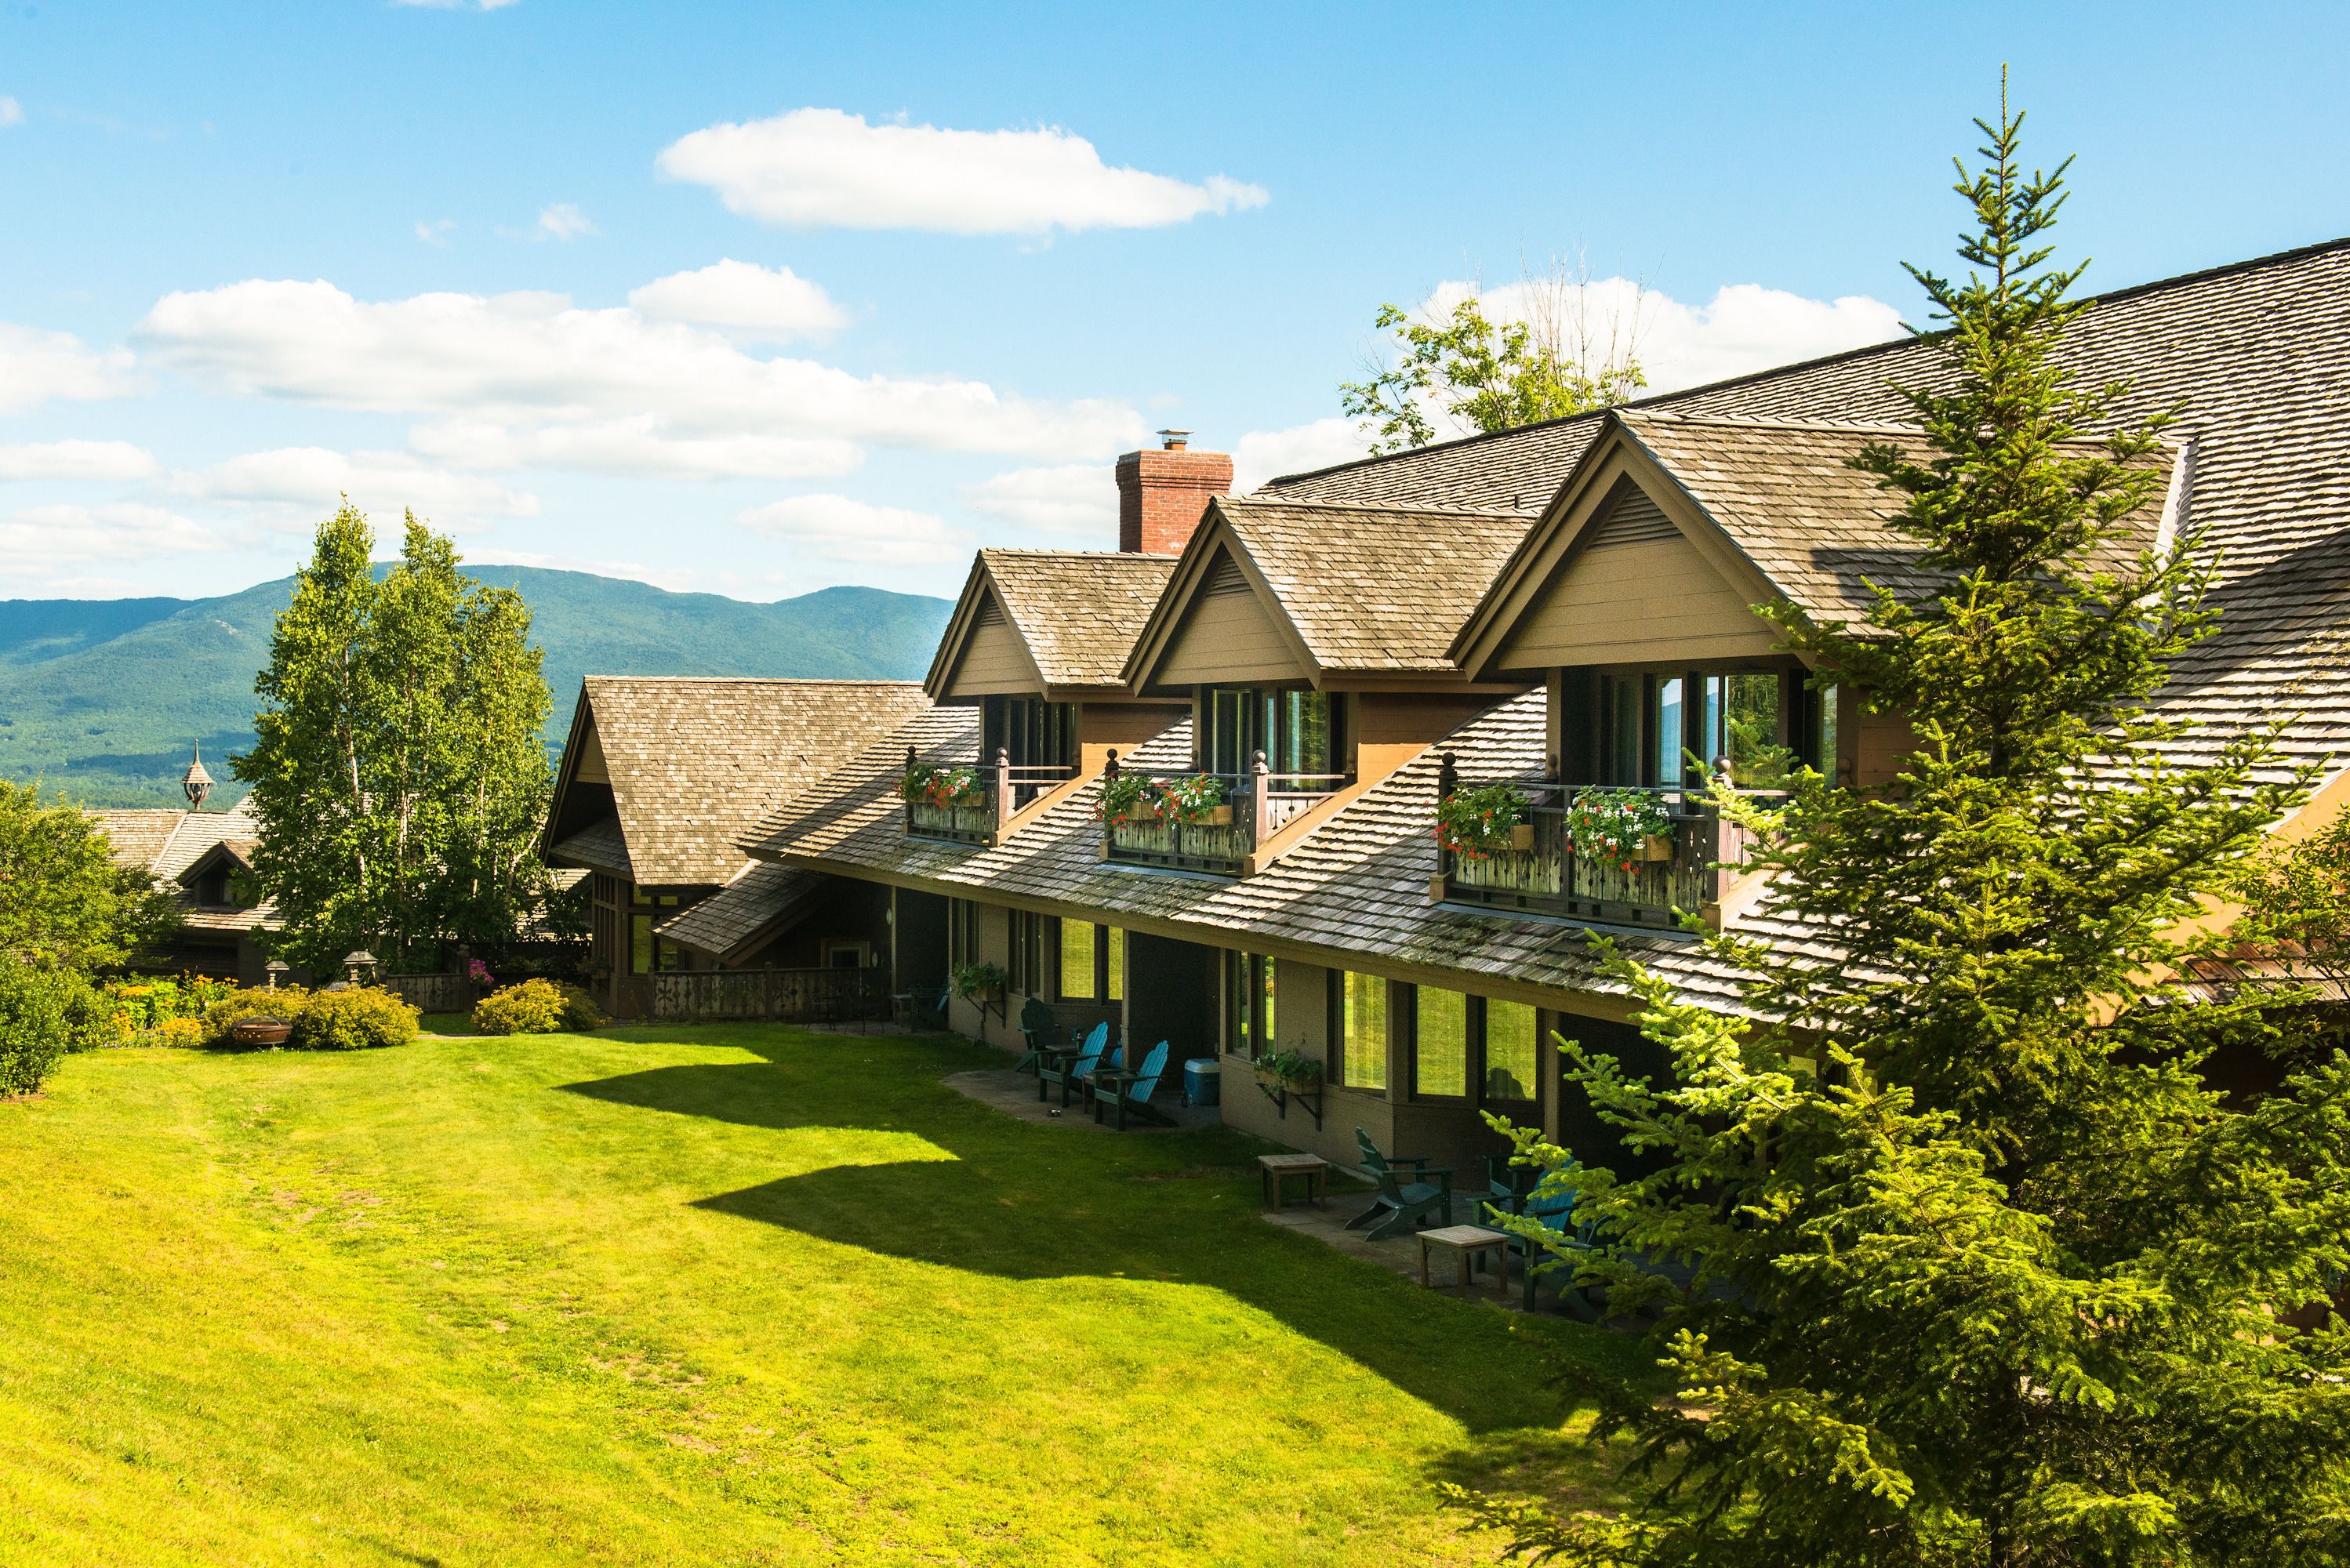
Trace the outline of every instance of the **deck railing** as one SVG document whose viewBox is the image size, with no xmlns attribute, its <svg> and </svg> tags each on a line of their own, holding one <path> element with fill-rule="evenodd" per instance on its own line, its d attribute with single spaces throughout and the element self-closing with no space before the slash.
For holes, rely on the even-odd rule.
<svg viewBox="0 0 2350 1568">
<path fill-rule="evenodd" d="M 1716 901 L 1749 847 L 1745 831 L 1721 816 L 1699 790 L 1668 785 L 1639 791 L 1656 796 L 1668 822 L 1667 831 L 1631 862 L 1575 854 L 1566 821 L 1571 805 L 1587 788 L 1615 788 L 1523 780 L 1464 781 L 1453 774 L 1449 756 L 1440 775 L 1440 801 L 1461 790 L 1503 783 L 1520 794 L 1521 843 L 1478 854 L 1461 853 L 1439 842 L 1438 895 L 1445 901 L 1561 916 L 1617 925 L 1667 927 L 1678 924 L 1677 911 L 1697 911 Z"/>
<path fill-rule="evenodd" d="M 1195 821 L 1147 805 L 1105 826 L 1105 857 L 1115 861 L 1231 876 L 1243 875 L 1259 845 L 1348 784 L 1347 774 L 1273 773 L 1261 751 L 1247 772 L 1232 774 L 1191 768 L 1121 764 L 1112 753 L 1104 781 L 1138 775 L 1153 781 L 1212 780 L 1220 786 L 1223 803 Z"/>
<path fill-rule="evenodd" d="M 662 971 L 649 976 L 651 1016 L 669 1021 L 754 1020 L 774 1022 L 833 1023 L 889 1018 L 891 1005 L 890 971 L 881 968 L 759 969 Z"/>
<path fill-rule="evenodd" d="M 1066 765 L 1014 765 L 1004 749 L 999 747 L 994 762 L 979 761 L 971 765 L 975 779 L 972 789 L 962 799 L 942 805 L 909 799 L 904 804 L 904 828 L 908 836 L 980 845 L 993 843 L 1003 826 L 1017 812 L 1076 774 L 1075 768 Z M 917 753 L 910 746 L 906 763 L 910 773 L 918 763 Z"/>
</svg>

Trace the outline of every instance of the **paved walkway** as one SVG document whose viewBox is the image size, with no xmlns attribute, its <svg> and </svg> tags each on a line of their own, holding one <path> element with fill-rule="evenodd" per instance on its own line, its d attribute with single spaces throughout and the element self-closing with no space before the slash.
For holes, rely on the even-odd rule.
<svg viewBox="0 0 2350 1568">
<path fill-rule="evenodd" d="M 1042 1102 L 1037 1099 L 1037 1079 L 1032 1075 L 1005 1067 L 951 1074 L 942 1081 L 958 1092 L 1023 1120 L 1058 1126 L 1079 1127 L 1113 1135 L 1116 1129 L 1107 1119 L 1098 1124 L 1075 1096 L 1065 1113 L 1060 1106 L 1057 1090 L 1050 1091 L 1051 1098 Z M 1178 1128 L 1199 1128 L 1221 1125 L 1218 1107 L 1184 1107 L 1180 1083 L 1172 1074 L 1164 1077 L 1150 1101 L 1152 1107 L 1173 1118 Z M 1129 1118 L 1128 1133 L 1167 1131 Z"/>
</svg>

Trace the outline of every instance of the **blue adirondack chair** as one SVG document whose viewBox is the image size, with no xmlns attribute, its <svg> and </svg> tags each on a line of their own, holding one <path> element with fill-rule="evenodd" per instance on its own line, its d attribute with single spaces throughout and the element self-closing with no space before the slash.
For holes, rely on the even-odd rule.
<svg viewBox="0 0 2350 1568">
<path fill-rule="evenodd" d="M 1371 1208 L 1345 1225 L 1348 1230 L 1370 1227 L 1368 1239 L 1378 1240 L 1396 1233 L 1416 1229 L 1431 1219 L 1438 1226 L 1451 1223 L 1452 1168 L 1431 1168 L 1425 1158 L 1388 1157 L 1380 1152 L 1359 1127 L 1357 1135 L 1366 1170 L 1378 1186 Z"/>
<path fill-rule="evenodd" d="M 1046 1099 L 1049 1086 L 1057 1085 L 1061 1092 L 1061 1105 L 1066 1107 L 1072 1087 L 1087 1080 L 1100 1062 L 1107 1044 L 1109 1025 L 1105 1022 L 1096 1025 L 1084 1040 L 1077 1057 L 1059 1068 L 1040 1064 L 1038 1070 L 1039 1100 Z"/>
<path fill-rule="evenodd" d="M 1576 1196 L 1571 1191 L 1545 1194 L 1537 1189 L 1514 1210 L 1520 1217 L 1538 1222 L 1550 1234 L 1538 1241 L 1515 1232 L 1507 1232 L 1507 1251 L 1523 1259 L 1523 1303 L 1530 1313 L 1536 1304 L 1536 1266 L 1557 1258 L 1555 1267 L 1562 1280 L 1560 1301 L 1583 1317 L 1597 1323 L 1601 1314 L 1572 1280 L 1572 1261 L 1557 1257 L 1559 1252 L 1591 1251 L 1591 1243 L 1572 1218 Z"/>
<path fill-rule="evenodd" d="M 1158 1125 L 1171 1126 L 1173 1119 L 1151 1106 L 1150 1101 L 1164 1074 L 1170 1049 L 1169 1041 L 1162 1040 L 1151 1048 L 1143 1060 L 1139 1075 L 1129 1083 L 1100 1082 L 1094 1101 L 1095 1120 L 1099 1123 L 1105 1105 L 1116 1107 L 1115 1127 L 1123 1132 L 1129 1116 Z"/>
</svg>

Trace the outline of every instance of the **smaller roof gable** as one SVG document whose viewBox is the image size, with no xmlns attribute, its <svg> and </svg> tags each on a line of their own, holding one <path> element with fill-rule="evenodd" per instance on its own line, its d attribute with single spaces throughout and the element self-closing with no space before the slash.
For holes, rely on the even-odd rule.
<svg viewBox="0 0 2350 1568">
<path fill-rule="evenodd" d="M 257 839 L 246 838 L 223 838 L 202 851 L 179 872 L 178 879 L 183 883 L 214 869 L 252 871 L 254 865 L 254 854 L 257 847 Z"/>
<path fill-rule="evenodd" d="M 614 865 L 608 844 L 579 842 L 598 831 L 594 826 L 551 846 L 550 857 L 625 874 L 644 886 L 723 885 L 747 860 L 742 843 L 760 817 L 816 784 L 846 759 L 929 703 L 920 686 L 899 681 L 590 676 L 584 681 L 582 719 L 575 723 L 566 770 L 583 743 L 582 729 L 591 723 L 608 772 L 622 852 Z"/>
<path fill-rule="evenodd" d="M 724 963 L 754 943 L 773 939 L 810 911 L 826 888 L 827 878 L 818 873 L 764 861 L 753 862 L 724 888 L 657 926 L 659 936 Z"/>
<path fill-rule="evenodd" d="M 1224 555 L 1238 565 L 1250 585 L 1280 613 L 1315 676 L 1357 674 L 1454 675 L 1459 670 L 1448 652 L 1454 635 L 1528 526 L 1523 516 L 1507 512 L 1217 498 L 1196 531 L 1126 670 L 1130 683 L 1147 687 L 1195 597 L 1214 588 L 1212 567 Z"/>
<path fill-rule="evenodd" d="M 546 853 L 550 864 L 560 867 L 601 871 L 632 882 L 636 879 L 619 818 L 608 816 L 552 846 Z"/>
<path fill-rule="evenodd" d="M 1174 557 L 1128 552 L 984 549 L 979 552 L 924 685 L 934 700 L 941 699 L 952 681 L 961 656 L 992 605 L 1011 623 L 1046 688 L 1123 688 L 1123 664 L 1176 566 Z"/>
</svg>

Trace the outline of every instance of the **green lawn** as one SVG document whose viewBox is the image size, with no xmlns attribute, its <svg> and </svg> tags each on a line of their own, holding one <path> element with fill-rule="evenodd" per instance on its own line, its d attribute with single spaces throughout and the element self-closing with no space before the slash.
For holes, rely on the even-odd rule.
<svg viewBox="0 0 2350 1568">
<path fill-rule="evenodd" d="M 1119 1137 L 1015 1121 L 944 1088 L 941 1075 L 1003 1059 L 960 1042 L 823 1036 L 748 1026 L 517 1039 L 432 1037 L 398 1051 L 333 1055 L 128 1050 L 68 1059 L 43 1097 L 0 1105 L 0 1562 L 154 1563 L 1458 1563 L 1489 1555 L 1440 1504 L 1439 1480 L 1512 1479 L 1530 1441 L 1581 1417 L 1562 1406 L 1553 1374 L 1567 1357 L 1630 1366 L 1635 1347 L 1601 1331 L 1445 1297 L 1259 1220 L 1250 1144 L 1228 1132 Z M 1568 1488 L 1605 1484 L 1597 1455 Z"/>
</svg>

